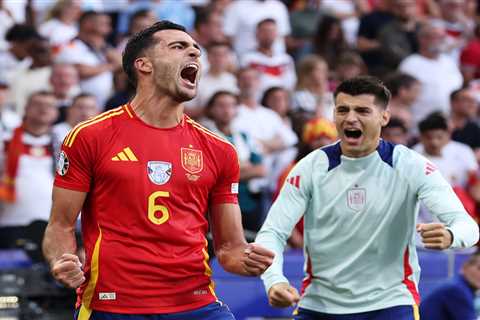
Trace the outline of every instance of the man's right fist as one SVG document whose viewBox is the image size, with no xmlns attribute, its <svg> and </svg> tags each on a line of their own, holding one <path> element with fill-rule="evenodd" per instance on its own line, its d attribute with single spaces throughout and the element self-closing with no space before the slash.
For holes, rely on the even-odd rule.
<svg viewBox="0 0 480 320">
<path fill-rule="evenodd" d="M 78 287 L 86 280 L 84 274 L 83 270 L 81 269 L 82 265 L 77 255 L 71 254 L 63 254 L 62 256 L 51 263 L 51 272 L 54 278 L 61 283 L 66 286 L 74 289 Z"/>
<path fill-rule="evenodd" d="M 298 292 L 295 288 L 291 286 L 287 283 L 277 283 L 270 288 L 268 292 L 269 303 L 274 307 L 284 308 L 294 306 L 300 299 Z"/>
</svg>

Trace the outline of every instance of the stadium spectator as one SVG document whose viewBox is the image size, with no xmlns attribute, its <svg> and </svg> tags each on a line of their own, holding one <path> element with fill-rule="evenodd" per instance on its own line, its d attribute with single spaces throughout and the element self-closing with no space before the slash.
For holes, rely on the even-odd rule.
<svg viewBox="0 0 480 320">
<path fill-rule="evenodd" d="M 291 100 L 289 91 L 280 87 L 271 87 L 265 92 L 262 98 L 261 104 L 277 113 L 280 117 L 282 121 L 282 130 L 284 133 L 284 138 L 286 142 L 290 147 L 275 153 L 275 158 L 270 170 L 270 174 L 269 178 L 270 182 L 270 189 L 275 192 L 278 182 L 278 178 L 284 170 L 295 158 L 297 154 L 297 148 L 298 138 L 293 129 L 293 125 L 289 116 L 291 107 L 290 106 Z"/>
<path fill-rule="evenodd" d="M 381 48 L 381 44 L 379 40 L 379 34 L 383 27 L 394 18 L 392 11 L 392 0 L 378 0 L 374 10 L 360 18 L 357 40 L 357 48 L 368 69 L 369 74 L 376 75 L 381 75 L 385 73 L 383 55 L 380 49 Z"/>
<path fill-rule="evenodd" d="M 133 314 L 158 318 L 163 314 L 173 317 L 189 319 L 207 319 L 215 313 L 218 319 L 234 319 L 227 307 L 218 301 L 214 293 L 208 260 L 206 235 L 210 220 L 216 254 L 221 265 L 228 271 L 245 275 L 259 275 L 270 265 L 273 257 L 271 252 L 255 244 L 247 244 L 244 239 L 237 200 L 239 169 L 236 151 L 230 143 L 208 131 L 183 114 L 183 102 L 194 98 L 199 75 L 199 47 L 182 26 L 166 21 L 160 21 L 131 38 L 126 47 L 123 57 L 124 70 L 136 87 L 136 95 L 130 103 L 107 112 L 76 128 L 66 137 L 57 165 L 57 174 L 53 191 L 53 209 L 42 246 L 55 278 L 71 288 L 79 288 L 78 319 L 96 317 L 100 314 L 110 317 L 129 317 Z M 87 258 L 83 270 L 75 253 L 76 243 L 73 232 L 80 209 L 82 213 L 83 238 Z M 91 295 L 93 287 L 104 291 L 105 286 L 112 289 L 102 295 Z"/>
<path fill-rule="evenodd" d="M 463 82 L 462 76 L 455 62 L 449 57 L 443 54 L 442 51 L 444 46 L 445 32 L 444 28 L 432 22 L 427 22 L 422 25 L 418 34 L 419 48 L 419 52 L 411 55 L 404 59 L 399 66 L 399 70 L 412 76 L 419 80 L 421 85 L 420 93 L 417 99 L 412 106 L 413 119 L 415 126 L 422 119 L 434 111 L 441 111 L 448 114 L 450 108 L 449 97 L 450 93 L 461 86 Z"/>
<path fill-rule="evenodd" d="M 294 57 L 295 61 L 299 61 L 307 54 L 311 53 L 313 45 L 313 39 L 318 28 L 317 27 L 321 19 L 321 13 L 319 8 L 321 0 L 315 0 L 311 1 L 300 1 L 294 2 L 293 8 L 290 8 L 290 14 L 291 34 L 286 38 L 288 51 Z"/>
<path fill-rule="evenodd" d="M 392 116 L 386 126 L 382 128 L 381 137 L 385 140 L 391 142 L 395 144 L 401 144 L 407 146 L 409 145 L 409 136 L 407 127 L 402 119 Z"/>
<path fill-rule="evenodd" d="M 349 47 L 344 38 L 341 22 L 338 18 L 328 15 L 323 15 L 318 26 L 315 34 L 313 38 L 313 53 L 319 55 L 326 61 L 328 66 L 333 70 L 336 66 L 339 56 L 340 56 L 349 49 Z"/>
<path fill-rule="evenodd" d="M 222 29 L 223 25 L 222 17 L 219 13 L 214 11 L 209 8 L 205 8 L 198 11 L 195 18 L 194 31 L 191 36 L 197 41 L 200 46 L 202 50 L 202 54 L 201 59 L 202 64 L 203 72 L 208 72 L 210 65 L 208 59 L 208 52 L 204 51 L 213 43 L 220 43 L 227 42 L 227 39 Z M 233 61 L 233 53 L 231 58 Z"/>
<path fill-rule="evenodd" d="M 417 99 L 421 89 L 419 81 L 411 75 L 399 72 L 389 75 L 385 80 L 385 85 L 390 91 L 392 96 L 388 107 L 392 117 L 397 117 L 403 121 L 410 135 L 412 134 L 413 121 L 412 118 L 412 105 Z"/>
<path fill-rule="evenodd" d="M 152 10 L 146 9 L 142 9 L 137 11 L 131 16 L 129 21 L 128 30 L 126 34 L 122 36 L 122 38 L 117 46 L 117 50 L 121 51 L 122 53 L 130 37 L 144 29 L 155 23 L 157 19 L 155 14 Z"/>
<path fill-rule="evenodd" d="M 439 21 L 444 27 L 446 32 L 445 49 L 445 53 L 449 55 L 456 63 L 458 63 L 461 51 L 468 41 L 472 36 L 475 25 L 475 20 L 466 15 L 467 4 L 467 0 L 439 0 L 439 6 L 441 14 Z"/>
<path fill-rule="evenodd" d="M 57 100 L 57 105 L 59 112 L 59 117 L 56 122 L 61 122 L 65 120 L 67 108 L 71 105 L 73 99 L 76 95 L 80 93 L 79 80 L 77 69 L 73 65 L 61 63 L 53 64 L 49 81 L 52 91 L 55 96 Z"/>
<path fill-rule="evenodd" d="M 452 140 L 454 140 L 468 145 L 474 150 L 478 162 L 480 163 L 480 126 L 475 122 L 479 108 L 479 104 L 475 98 L 474 93 L 470 88 L 462 88 L 452 92 L 450 96 L 451 110 L 450 118 L 452 127 Z"/>
<path fill-rule="evenodd" d="M 231 126 L 238 110 L 237 98 L 233 93 L 226 91 L 217 91 L 210 99 L 206 107 L 206 114 L 212 122 L 209 128 L 214 132 L 227 139 L 235 146 L 238 155 L 240 168 L 240 178 L 238 195 L 240 208 L 242 213 L 242 225 L 245 230 L 251 231 L 256 233 L 261 227 L 261 195 L 258 191 L 253 193 L 249 188 L 249 182 L 254 178 L 260 178 L 265 176 L 267 171 L 263 163 L 262 157 L 255 142 L 247 133 L 236 130 Z"/>
<path fill-rule="evenodd" d="M 230 63 L 233 53 L 227 42 L 212 42 L 207 48 L 207 56 L 210 67 L 207 71 L 202 70 L 201 80 L 199 84 L 197 96 L 186 104 L 186 111 L 188 115 L 194 118 L 200 118 L 203 114 L 204 108 L 211 97 L 218 91 L 228 91 L 234 93 L 238 93 L 237 81 L 235 75 L 229 71 Z"/>
<path fill-rule="evenodd" d="M 8 48 L 8 43 L 5 38 L 5 36 L 9 28 L 13 26 L 15 22 L 14 18 L 12 14 L 9 9 L 5 6 L 5 2 L 2 0 L 0 2 L 0 51 L 2 51 Z"/>
<path fill-rule="evenodd" d="M 474 30 L 474 36 L 466 45 L 462 50 L 460 57 L 461 71 L 464 78 L 464 83 L 468 84 L 473 80 L 480 79 L 480 23 L 477 24 Z"/>
<path fill-rule="evenodd" d="M 338 83 L 355 77 L 361 75 L 367 75 L 367 69 L 365 64 L 361 56 L 357 53 L 353 51 L 345 52 L 345 53 L 338 57 L 338 62 L 337 60 L 336 67 L 332 72 L 333 80 L 333 84 L 330 86 L 334 89 Z"/>
<path fill-rule="evenodd" d="M 14 112 L 13 106 L 9 105 L 7 98 L 9 94 L 9 87 L 7 83 L 0 80 L 0 175 L 3 175 L 4 165 L 4 146 L 6 140 L 10 140 L 13 133 L 13 130 L 19 126 L 21 122 L 21 119 L 15 111 Z"/>
<path fill-rule="evenodd" d="M 38 38 L 36 39 L 32 39 L 28 49 L 28 53 L 32 60 L 31 65 L 26 69 L 20 69 L 12 75 L 11 88 L 11 99 L 14 103 L 15 109 L 19 116 L 23 116 L 26 103 L 27 100 L 32 93 L 38 91 L 45 91 L 50 89 L 49 81 L 52 71 L 52 65 L 53 61 L 49 41 L 45 38 Z"/>
<path fill-rule="evenodd" d="M 38 39 L 40 36 L 36 30 L 36 29 L 30 26 L 21 24 L 14 24 L 7 32 L 5 36 L 6 41 L 9 43 L 9 47 L 5 50 L 0 50 L 0 70 L 2 70 L 1 75 L 0 73 L 1 80 L 10 84 L 13 74 L 19 70 L 28 68 L 31 63 L 28 50 L 32 39 Z"/>
<path fill-rule="evenodd" d="M 395 18 L 384 25 L 378 35 L 378 39 L 380 43 L 380 48 L 383 58 L 383 67 L 386 74 L 396 70 L 401 61 L 410 55 L 418 51 L 418 46 L 417 35 L 420 25 L 416 2 L 412 0 L 396 0 L 392 2 L 392 12 Z"/>
<path fill-rule="evenodd" d="M 49 18 L 44 23 L 40 24 L 38 32 L 49 40 L 54 49 L 54 53 L 58 51 L 62 45 L 66 45 L 77 36 L 78 32 L 77 24 L 81 14 L 81 2 L 78 0 L 60 0 L 54 5 L 49 14 Z"/>
<path fill-rule="evenodd" d="M 157 20 L 167 20 L 184 25 L 189 31 L 193 30 L 195 15 L 194 11 L 189 3 L 185 1 L 175 1 L 156 0 L 152 1 L 139 1 L 129 2 L 126 8 L 121 11 L 118 19 L 117 30 L 118 34 L 124 34 L 128 32 L 130 17 L 140 10 L 150 10 L 154 12 Z"/>
<path fill-rule="evenodd" d="M 256 33 L 257 46 L 256 50 L 250 51 L 241 56 L 240 60 L 241 68 L 249 67 L 257 70 L 260 76 L 260 92 L 263 93 L 269 88 L 275 86 L 282 86 L 288 89 L 292 89 L 295 85 L 296 81 L 295 65 L 291 56 L 284 52 L 275 52 L 273 46 L 275 40 L 278 36 L 277 25 L 274 19 L 268 18 L 261 21 L 257 24 Z"/>
<path fill-rule="evenodd" d="M 225 34 L 230 40 L 236 53 L 240 57 L 248 52 L 256 49 L 258 45 L 255 39 L 255 33 L 258 23 L 263 20 L 269 18 L 274 19 L 278 28 L 278 36 L 273 46 L 274 53 L 281 53 L 285 52 L 285 37 L 289 35 L 291 31 L 287 8 L 280 0 L 247 0 L 245 1 L 231 1 L 225 11 L 223 29 Z"/>
<path fill-rule="evenodd" d="M 387 110 L 390 94 L 385 86 L 375 78 L 360 77 L 342 82 L 335 91 L 335 122 L 340 139 L 337 143 L 315 151 L 300 161 L 291 172 L 255 241 L 274 251 L 276 255 L 273 264 L 262 276 L 271 305 L 278 307 L 289 307 L 299 301 L 297 319 L 383 319 L 412 320 L 418 317 L 419 296 L 418 291 L 419 268 L 413 238 L 415 231 L 420 233 L 426 248 L 439 250 L 472 246 L 478 241 L 479 233 L 477 224 L 465 211 L 461 203 L 438 171 L 429 169 L 428 161 L 413 151 L 401 145 L 394 145 L 380 139 L 380 129 L 388 123 L 389 115 Z M 302 297 L 289 283 L 282 271 L 282 253 L 286 241 L 295 225 L 303 215 L 305 220 L 305 264 L 306 278 L 303 283 Z M 418 205 L 420 199 L 436 214 L 442 223 L 415 225 Z"/>
<path fill-rule="evenodd" d="M 60 152 L 61 146 L 67 134 L 78 124 L 91 118 L 99 113 L 100 107 L 97 103 L 95 96 L 89 94 L 81 93 L 74 97 L 69 107 L 65 109 L 66 115 L 65 120 L 53 126 L 52 131 L 53 147 L 55 158 L 56 160 Z"/>
<path fill-rule="evenodd" d="M 2 237 L 5 242 L 8 237 L 12 244 L 19 238 L 29 238 L 27 226 L 38 220 L 45 222 L 48 220 L 52 202 L 52 193 L 51 188 L 54 176 L 54 166 L 51 141 L 51 128 L 57 116 L 56 100 L 52 93 L 45 91 L 40 91 L 31 94 L 27 102 L 22 125 L 15 129 L 11 138 L 6 144 L 5 169 L 0 187 L 0 199 L 2 206 L 0 213 L 0 222 Z"/>
<path fill-rule="evenodd" d="M 473 199 L 480 198 L 480 196 L 469 192 L 471 187 L 480 182 L 471 179 L 475 177 L 479 167 L 472 149 L 467 145 L 456 141 L 452 141 L 448 123 L 446 117 L 439 113 L 433 113 L 419 123 L 420 139 L 420 143 L 414 146 L 413 149 L 430 160 L 450 184 L 454 188 L 455 192 L 463 194 L 461 200 L 469 213 L 475 217 L 475 210 Z M 471 189 L 476 191 L 476 188 Z"/>
<path fill-rule="evenodd" d="M 329 91 L 328 72 L 328 66 L 324 59 L 315 55 L 310 55 L 303 58 L 298 65 L 298 80 L 293 97 L 292 111 L 302 118 L 311 118 L 316 116 L 329 119 L 333 119 L 333 109 L 334 105 L 332 93 Z M 301 130 L 296 130 L 296 132 L 301 132 Z"/>
<path fill-rule="evenodd" d="M 258 100 L 259 92 L 259 76 L 257 70 L 250 68 L 246 68 L 239 70 L 237 77 L 237 82 L 239 89 L 239 105 L 238 113 L 233 123 L 233 127 L 237 130 L 245 132 L 251 136 L 259 145 L 260 150 L 264 158 L 264 164 L 268 171 L 266 176 L 270 177 L 271 173 L 270 169 L 274 162 L 276 153 L 287 149 L 292 146 L 288 137 L 283 129 L 282 120 L 278 114 L 273 111 L 259 104 Z M 260 179 L 255 179 L 250 182 L 251 191 L 258 193 L 263 191 L 267 192 L 270 182 L 267 177 Z M 269 195 L 266 195 L 266 201 L 270 200 Z"/>
<path fill-rule="evenodd" d="M 79 21 L 79 32 L 78 37 L 62 49 L 56 57 L 56 62 L 74 64 L 77 69 L 80 79 L 80 86 L 82 91 L 96 96 L 98 100 L 99 105 L 103 106 L 112 93 L 113 87 L 113 72 L 121 67 L 121 57 L 117 50 L 108 46 L 106 42 L 106 37 L 111 31 L 111 24 L 110 17 L 106 14 L 93 11 L 87 11 L 82 14 Z"/>
<path fill-rule="evenodd" d="M 321 10 L 327 13 L 336 17 L 341 21 L 341 25 L 346 41 L 350 46 L 354 46 L 357 40 L 357 36 L 359 25 L 359 18 L 370 11 L 368 1 L 364 0 L 322 0 L 321 5 Z"/>
<path fill-rule="evenodd" d="M 480 289 L 480 252 L 477 252 L 471 255 L 463 265 L 460 274 L 456 275 L 454 278 L 435 289 L 423 299 L 420 305 L 420 315 L 422 319 L 449 320 L 476 320 L 477 318 L 475 303 L 476 291 Z"/>
</svg>

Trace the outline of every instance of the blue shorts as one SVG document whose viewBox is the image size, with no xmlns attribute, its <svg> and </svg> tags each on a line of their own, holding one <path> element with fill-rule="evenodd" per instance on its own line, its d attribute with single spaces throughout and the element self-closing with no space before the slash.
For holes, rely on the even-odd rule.
<svg viewBox="0 0 480 320">
<path fill-rule="evenodd" d="M 301 308 L 298 309 L 298 312 L 293 319 L 300 320 L 420 320 L 418 309 L 418 306 L 414 306 L 397 306 L 389 308 L 367 312 L 352 314 L 339 315 L 331 314 L 326 314 Z"/>
<path fill-rule="evenodd" d="M 235 318 L 229 309 L 228 306 L 220 302 L 215 302 L 204 307 L 191 311 L 158 315 L 145 315 L 123 314 L 103 312 L 93 310 L 90 316 L 89 320 L 190 320 L 194 319 L 203 320 L 235 320 Z M 74 319 L 77 320 L 78 314 L 78 309 Z"/>
</svg>

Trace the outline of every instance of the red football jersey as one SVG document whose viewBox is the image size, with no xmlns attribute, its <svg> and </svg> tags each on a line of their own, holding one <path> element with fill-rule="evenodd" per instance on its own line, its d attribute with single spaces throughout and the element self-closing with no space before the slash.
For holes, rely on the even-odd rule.
<svg viewBox="0 0 480 320">
<path fill-rule="evenodd" d="M 156 314 L 178 312 L 199 308 L 216 300 L 208 260 L 206 235 L 208 227 L 207 212 L 210 204 L 237 203 L 239 167 L 236 151 L 230 143 L 210 132 L 186 116 L 173 128 L 163 129 L 149 126 L 136 116 L 130 106 L 126 105 L 102 114 L 75 127 L 65 139 L 57 166 L 55 186 L 88 193 L 82 212 L 82 230 L 87 259 L 85 269 L 87 281 L 78 290 L 78 305 L 88 313 L 90 309 L 117 313 Z"/>
</svg>

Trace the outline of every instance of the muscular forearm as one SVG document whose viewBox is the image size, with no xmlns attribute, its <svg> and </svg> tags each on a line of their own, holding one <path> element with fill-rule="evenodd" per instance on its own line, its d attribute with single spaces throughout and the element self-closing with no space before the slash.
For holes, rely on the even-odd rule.
<svg viewBox="0 0 480 320">
<path fill-rule="evenodd" d="M 57 224 L 52 224 L 50 223 L 47 227 L 45 233 L 42 246 L 44 256 L 50 265 L 57 259 L 66 253 L 74 254 L 77 249 L 75 234 L 75 227 L 67 227 Z"/>
<path fill-rule="evenodd" d="M 217 258 L 219 262 L 225 271 L 236 274 L 246 276 L 251 275 L 244 267 L 243 261 L 245 257 L 245 250 L 247 246 L 246 242 L 242 244 L 238 244 L 234 246 L 226 245 L 219 249 L 216 253 Z"/>
</svg>

